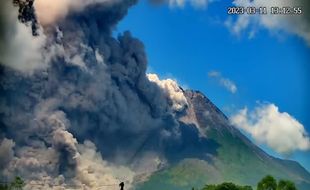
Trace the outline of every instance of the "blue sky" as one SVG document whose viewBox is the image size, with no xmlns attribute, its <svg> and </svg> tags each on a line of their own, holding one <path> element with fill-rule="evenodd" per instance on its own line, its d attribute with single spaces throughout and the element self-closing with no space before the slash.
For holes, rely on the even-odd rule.
<svg viewBox="0 0 310 190">
<path fill-rule="evenodd" d="M 252 111 L 259 103 L 273 103 L 278 107 L 280 112 L 286 112 L 299 121 L 309 133 L 310 131 L 310 116 L 309 85 L 310 69 L 309 65 L 310 49 L 302 38 L 285 31 L 271 31 L 267 28 L 254 26 L 243 30 L 238 34 L 234 34 L 225 24 L 229 18 L 226 7 L 230 4 L 219 1 L 213 2 L 205 9 L 199 9 L 188 6 L 181 8 L 172 8 L 166 5 L 154 6 L 145 1 L 141 1 L 138 5 L 132 8 L 127 16 L 117 27 L 116 33 L 128 30 L 145 44 L 149 63 L 149 72 L 155 72 L 163 78 L 174 78 L 183 86 L 188 88 L 202 91 L 228 116 L 245 107 Z M 266 146 L 260 145 L 270 154 L 299 161 L 303 166 L 310 170 L 310 151 L 295 151 L 289 156 L 282 156 Z M 223 78 L 228 79 L 236 85 L 237 91 L 232 93 L 225 89 L 217 79 L 207 75 L 212 71 L 217 71 Z M 250 36 L 251 32 L 256 35 Z"/>
</svg>

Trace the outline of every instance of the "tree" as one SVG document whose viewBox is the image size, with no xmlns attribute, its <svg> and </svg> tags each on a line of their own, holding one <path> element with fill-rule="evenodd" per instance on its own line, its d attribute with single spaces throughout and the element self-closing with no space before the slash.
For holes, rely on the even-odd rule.
<svg viewBox="0 0 310 190">
<path fill-rule="evenodd" d="M 10 187 L 6 184 L 0 184 L 0 190 L 8 190 L 9 188 Z"/>
<path fill-rule="evenodd" d="M 12 189 L 13 190 L 22 190 L 25 185 L 25 182 L 21 179 L 23 178 L 17 177 L 15 177 L 14 181 L 12 181 L 9 187 L 10 190 Z"/>
<path fill-rule="evenodd" d="M 241 188 L 241 190 L 253 190 L 251 186 L 244 186 L 239 188 Z"/>
<path fill-rule="evenodd" d="M 232 183 L 223 183 L 219 185 L 218 186 L 216 189 L 217 190 L 240 190 L 240 188 L 236 185 Z"/>
<path fill-rule="evenodd" d="M 278 184 L 277 190 L 297 190 L 297 189 L 294 183 L 288 180 L 280 180 Z"/>
<path fill-rule="evenodd" d="M 214 185 L 207 185 L 201 190 L 216 190 L 216 187 L 218 186 Z"/>
<path fill-rule="evenodd" d="M 240 186 L 230 182 L 229 183 L 225 182 L 227 183 L 223 183 L 218 185 L 207 185 L 201 190 L 252 190 L 252 187 L 250 186 Z"/>
<path fill-rule="evenodd" d="M 277 190 L 277 183 L 275 179 L 273 179 L 275 178 L 269 175 L 268 175 L 262 179 L 258 184 L 257 186 L 257 190 Z"/>
<path fill-rule="evenodd" d="M 292 181 L 286 180 L 280 180 L 277 185 L 277 183 L 276 179 L 270 175 L 267 175 L 259 182 L 257 186 L 257 190 L 297 190 L 296 186 L 295 185 Z M 217 184 L 219 185 L 210 184 L 205 186 L 202 190 L 253 190 L 251 186 L 243 186 L 237 185 L 233 183 L 229 183 L 225 182 L 227 183 Z"/>
</svg>

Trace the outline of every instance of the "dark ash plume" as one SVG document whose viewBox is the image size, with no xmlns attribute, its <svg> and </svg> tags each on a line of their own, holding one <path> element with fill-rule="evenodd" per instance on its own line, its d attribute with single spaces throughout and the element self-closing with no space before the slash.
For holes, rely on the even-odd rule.
<svg viewBox="0 0 310 190">
<path fill-rule="evenodd" d="M 39 52 L 50 58 L 46 66 L 35 70 L 30 74 L 11 67 L 5 64 L 0 65 L 1 82 L 0 87 L 0 126 L 0 152 L 7 153 L 9 157 L 1 160 L 0 166 L 3 170 L 0 174 L 1 179 L 9 179 L 17 175 L 24 177 L 27 182 L 27 188 L 31 189 L 34 184 L 43 181 L 42 188 L 51 189 L 57 186 L 90 189 L 96 188 L 105 183 L 116 182 L 126 176 L 129 184 L 133 183 L 135 173 L 153 172 L 167 164 L 178 160 L 183 156 L 197 156 L 198 152 L 190 152 L 191 141 L 198 146 L 202 146 L 209 142 L 205 140 L 200 140 L 199 131 L 193 126 L 187 126 L 177 120 L 177 116 L 183 112 L 187 105 L 183 92 L 173 80 L 161 81 L 155 77 L 146 76 L 147 60 L 143 44 L 128 32 L 120 35 L 116 38 L 111 35 L 115 26 L 127 13 L 128 8 L 135 4 L 137 0 L 125 0 L 112 3 L 102 3 L 98 0 L 85 6 L 82 10 L 73 10 L 64 17 L 56 21 L 51 25 L 39 26 L 44 31 L 34 38 L 45 37 L 43 49 L 50 50 Z M 20 11 L 20 21 L 34 21 L 35 13 L 29 14 L 28 4 L 26 10 Z M 177 156 L 180 149 L 186 150 Z M 24 66 L 25 62 L 19 62 L 20 66 Z"/>
</svg>

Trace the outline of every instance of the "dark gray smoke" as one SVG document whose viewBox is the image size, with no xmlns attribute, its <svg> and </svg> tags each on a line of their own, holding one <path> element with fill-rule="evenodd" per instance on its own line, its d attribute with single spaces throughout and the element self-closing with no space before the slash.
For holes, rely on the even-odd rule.
<svg viewBox="0 0 310 190">
<path fill-rule="evenodd" d="M 170 141 L 178 141 L 178 123 L 174 118 L 174 112 L 171 108 L 171 102 L 164 91 L 155 82 L 150 82 L 146 75 L 147 61 L 143 44 L 128 32 L 120 35 L 116 40 L 111 33 L 117 22 L 125 16 L 129 7 L 135 4 L 136 0 L 124 0 L 109 6 L 98 3 L 87 6 L 83 11 L 72 11 L 65 18 L 58 20 L 55 24 L 44 27 L 45 47 L 53 50 L 53 57 L 45 68 L 34 71 L 30 74 L 15 69 L 6 64 L 1 64 L 0 68 L 1 76 L 0 92 L 1 96 L 0 117 L 0 149 L 1 155 L 8 155 L 0 161 L 1 173 L 1 179 L 8 180 L 17 175 L 24 177 L 28 182 L 29 189 L 39 181 L 45 181 L 42 187 L 46 185 L 51 188 L 56 185 L 65 186 L 72 185 L 90 188 L 100 186 L 94 176 L 104 176 L 104 171 L 88 172 L 87 167 L 100 168 L 110 175 L 113 182 L 120 175 L 112 173 L 116 170 L 114 165 L 122 165 L 130 168 L 123 168 L 121 173 L 127 173 L 131 174 L 135 163 L 144 162 L 144 157 L 150 155 L 165 160 L 164 155 L 159 144 L 150 148 L 144 146 L 151 137 L 156 139 L 156 143 L 162 143 L 169 137 Z M 94 154 L 89 162 L 87 155 L 90 151 Z M 18 18 L 28 24 L 27 18 Z M 100 166 L 92 166 L 98 162 Z M 154 170 L 152 167 L 145 170 Z"/>
</svg>

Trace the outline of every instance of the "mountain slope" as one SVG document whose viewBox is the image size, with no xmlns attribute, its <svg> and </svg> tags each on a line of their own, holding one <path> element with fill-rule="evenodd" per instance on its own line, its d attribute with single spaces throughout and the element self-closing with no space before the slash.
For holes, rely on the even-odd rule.
<svg viewBox="0 0 310 190">
<path fill-rule="evenodd" d="M 189 91 L 184 92 L 189 104 L 187 111 L 179 117 L 179 121 L 189 124 L 194 124 L 199 130 L 201 134 L 201 139 L 205 138 L 216 142 L 219 146 L 208 147 L 211 149 L 216 148 L 207 152 L 215 152 L 215 154 L 207 153 L 207 158 L 185 157 L 179 162 L 173 164 L 169 167 L 157 172 L 149 178 L 147 182 L 139 185 L 138 189 L 143 190 L 167 189 L 172 190 L 189 189 L 192 187 L 201 187 L 207 183 L 218 183 L 226 181 L 230 181 L 241 184 L 245 184 L 255 186 L 258 181 L 264 176 L 268 174 L 275 176 L 277 178 L 283 178 L 293 180 L 297 185 L 300 190 L 306 190 L 310 188 L 310 174 L 300 165 L 297 162 L 275 158 L 269 155 L 255 145 L 237 129 L 230 125 L 227 118 L 209 99 L 199 92 Z M 202 150 L 201 155 L 205 154 Z"/>
</svg>

